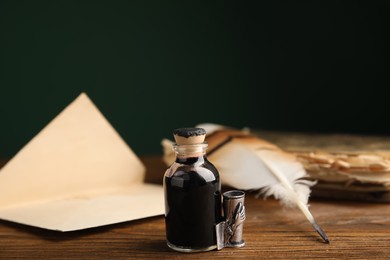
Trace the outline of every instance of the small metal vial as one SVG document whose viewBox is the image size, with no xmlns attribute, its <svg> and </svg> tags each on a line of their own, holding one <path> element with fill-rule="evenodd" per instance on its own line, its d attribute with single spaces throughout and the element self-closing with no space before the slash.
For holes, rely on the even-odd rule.
<svg viewBox="0 0 390 260">
<path fill-rule="evenodd" d="M 175 144 L 173 144 L 173 148 L 176 153 L 176 160 L 166 171 L 164 177 L 165 209 L 166 232 L 167 242 L 168 246 L 176 251 L 185 252 L 195 252 L 208 251 L 217 248 L 217 242 L 215 228 L 222 218 L 221 214 L 221 186 L 219 174 L 216 168 L 207 160 L 206 155 L 207 143 L 204 141 L 206 132 L 201 128 L 182 128 L 174 130 Z"/>
</svg>

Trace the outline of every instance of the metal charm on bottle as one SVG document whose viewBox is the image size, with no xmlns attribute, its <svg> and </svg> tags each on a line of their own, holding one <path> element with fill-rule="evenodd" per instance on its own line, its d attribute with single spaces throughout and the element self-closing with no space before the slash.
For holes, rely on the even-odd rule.
<svg viewBox="0 0 390 260">
<path fill-rule="evenodd" d="M 245 241 L 242 239 L 243 229 L 243 224 L 246 218 L 244 202 L 245 194 L 243 191 L 235 190 L 231 190 L 233 191 L 228 191 L 223 194 L 223 208 L 224 212 L 225 220 L 216 225 L 217 243 L 217 249 L 220 250 L 225 247 L 242 247 L 245 245 Z"/>
</svg>

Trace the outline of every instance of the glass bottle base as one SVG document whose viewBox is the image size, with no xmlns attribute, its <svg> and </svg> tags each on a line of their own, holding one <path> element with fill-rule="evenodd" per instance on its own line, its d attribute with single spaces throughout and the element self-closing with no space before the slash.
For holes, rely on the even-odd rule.
<svg viewBox="0 0 390 260">
<path fill-rule="evenodd" d="M 176 251 L 187 253 L 191 253 L 200 252 L 210 251 L 216 249 L 217 247 L 217 245 L 213 245 L 208 247 L 199 247 L 201 248 L 193 247 L 185 247 L 177 246 L 172 244 L 168 241 L 167 240 L 167 245 L 172 249 Z"/>
</svg>

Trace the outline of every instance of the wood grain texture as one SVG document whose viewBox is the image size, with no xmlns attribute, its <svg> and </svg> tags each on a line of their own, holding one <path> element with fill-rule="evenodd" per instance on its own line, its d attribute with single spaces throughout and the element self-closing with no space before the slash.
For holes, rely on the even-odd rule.
<svg viewBox="0 0 390 260">
<path fill-rule="evenodd" d="M 294 209 L 283 209 L 277 201 L 256 199 L 254 193 L 247 193 L 246 200 L 247 218 L 244 224 L 244 238 L 247 246 L 239 249 L 226 248 L 220 251 L 214 251 L 203 253 L 185 254 L 172 251 L 165 245 L 165 225 L 163 216 L 128 222 L 90 229 L 81 231 L 62 233 L 35 228 L 4 221 L 0 221 L 0 259 L 14 258 L 73 259 L 126 259 L 143 258 L 176 259 L 190 258 L 195 259 L 230 258 L 255 259 L 312 259 L 316 258 L 335 259 L 390 259 L 390 206 L 386 204 L 323 200 L 312 200 L 310 208 L 317 221 L 327 233 L 331 240 L 331 244 L 324 244 L 299 211 Z M 161 183 L 165 167 L 158 156 L 142 157 L 148 169 L 146 178 L 147 182 Z"/>
</svg>

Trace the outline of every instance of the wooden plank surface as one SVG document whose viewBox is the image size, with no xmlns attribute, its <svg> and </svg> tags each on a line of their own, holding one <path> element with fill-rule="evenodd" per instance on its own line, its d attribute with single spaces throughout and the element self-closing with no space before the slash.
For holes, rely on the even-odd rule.
<svg viewBox="0 0 390 260">
<path fill-rule="evenodd" d="M 239 249 L 227 249 L 203 253 L 185 254 L 172 251 L 165 245 L 165 231 L 164 216 L 159 216 L 141 220 L 117 224 L 80 231 L 63 233 L 39 229 L 0 220 L 0 259 L 14 258 L 75 259 L 122 259 L 145 258 L 178 259 L 187 258 L 202 259 L 223 258 L 264 259 L 312 259 L 316 258 L 339 259 L 390 259 L 390 205 L 358 202 L 322 200 L 311 200 L 311 210 L 317 221 L 327 233 L 331 240 L 331 244 L 324 244 L 298 210 L 292 209 L 283 209 L 277 201 L 256 199 L 253 193 L 247 193 L 246 198 L 247 219 L 244 224 L 244 238 L 247 246 Z M 153 183 L 161 183 L 165 167 L 157 156 L 151 156 L 142 158 L 148 169 L 146 180 Z"/>
</svg>

